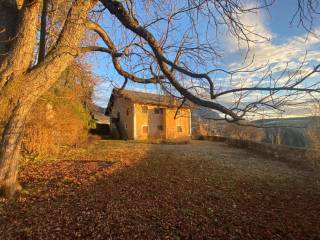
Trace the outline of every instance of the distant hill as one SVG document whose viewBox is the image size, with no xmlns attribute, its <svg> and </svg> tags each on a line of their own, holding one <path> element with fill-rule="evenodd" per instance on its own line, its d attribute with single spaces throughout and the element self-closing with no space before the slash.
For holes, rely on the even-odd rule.
<svg viewBox="0 0 320 240">
<path fill-rule="evenodd" d="M 320 117 L 299 117 L 297 118 L 283 118 L 267 119 L 254 121 L 258 126 L 273 127 L 271 126 L 278 127 L 297 127 L 304 128 L 308 126 L 309 124 L 318 119 L 319 121 Z"/>
<path fill-rule="evenodd" d="M 102 124 L 109 124 L 110 122 L 110 118 L 105 115 L 106 108 L 101 107 L 96 105 L 93 105 L 91 111 L 93 119 L 97 122 L 95 123 Z"/>
<path fill-rule="evenodd" d="M 220 115 L 216 112 L 210 109 L 208 109 L 203 107 L 199 107 L 192 110 L 192 118 L 195 119 L 199 118 L 204 119 L 221 119 Z"/>
<path fill-rule="evenodd" d="M 92 110 L 96 112 L 103 113 L 104 114 L 106 110 L 106 108 L 104 107 L 99 106 L 95 104 L 92 105 Z"/>
</svg>

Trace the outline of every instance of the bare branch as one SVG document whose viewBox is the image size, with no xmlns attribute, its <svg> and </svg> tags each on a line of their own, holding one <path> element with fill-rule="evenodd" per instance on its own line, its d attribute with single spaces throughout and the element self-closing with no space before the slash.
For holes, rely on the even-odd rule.
<svg viewBox="0 0 320 240">
<path fill-rule="evenodd" d="M 184 96 L 193 103 L 214 109 L 224 113 L 230 116 L 235 119 L 238 119 L 238 117 L 235 113 L 221 105 L 215 102 L 205 100 L 198 97 L 188 91 L 179 83 L 174 75 L 167 66 L 163 59 L 165 59 L 164 54 L 162 48 L 159 43 L 154 37 L 151 33 L 144 28 L 134 19 L 130 16 L 121 3 L 117 1 L 112 1 L 104 0 L 101 1 L 111 14 L 115 15 L 122 24 L 133 32 L 147 41 L 156 57 L 159 66 L 172 85 L 178 90 L 180 94 Z"/>
<path fill-rule="evenodd" d="M 105 51 L 111 54 L 113 64 L 115 68 L 120 75 L 133 81 L 139 83 L 146 83 L 144 84 L 151 83 L 159 83 L 160 79 L 161 80 L 165 78 L 163 76 L 159 76 L 151 78 L 141 78 L 134 75 L 124 70 L 121 66 L 119 60 L 119 55 L 117 50 L 116 47 L 107 33 L 101 26 L 96 23 L 92 22 L 87 22 L 87 27 L 91 30 L 95 31 L 101 38 L 105 43 L 108 46 L 109 50 Z M 123 53 L 120 57 L 124 55 Z"/>
</svg>

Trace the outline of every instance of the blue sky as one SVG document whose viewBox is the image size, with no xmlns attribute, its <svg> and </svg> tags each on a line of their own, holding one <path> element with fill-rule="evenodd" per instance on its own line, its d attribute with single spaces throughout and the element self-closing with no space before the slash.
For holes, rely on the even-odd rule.
<svg viewBox="0 0 320 240">
<path fill-rule="evenodd" d="M 297 24 L 296 22 L 291 26 L 290 27 L 290 22 L 296 10 L 297 6 L 296 7 L 295 1 L 289 0 L 285 0 L 281 1 L 276 1 L 273 6 L 270 7 L 270 14 L 265 14 L 269 16 L 267 17 L 268 23 L 266 23 L 277 37 L 276 39 L 275 37 L 275 43 L 282 43 L 282 41 L 286 41 L 288 38 L 304 34 L 306 31 L 302 28 L 297 28 Z"/>
<path fill-rule="evenodd" d="M 308 69 L 320 61 L 320 39 L 314 36 L 307 35 L 305 30 L 301 26 L 297 28 L 297 20 L 291 25 L 289 24 L 296 9 L 296 1 L 292 0 L 278 0 L 268 10 L 264 10 L 257 13 L 244 16 L 242 20 L 247 24 L 251 26 L 253 31 L 270 38 L 270 41 L 263 41 L 257 44 L 251 45 L 247 61 L 254 59 L 253 68 L 258 67 L 268 62 L 273 64 L 275 71 L 281 72 L 285 65 L 289 62 L 289 70 L 295 70 L 308 50 L 305 68 Z M 108 55 L 102 54 L 97 54 L 90 56 L 90 60 L 94 65 L 94 73 L 100 76 L 101 81 L 96 88 L 96 103 L 102 106 L 106 106 L 111 91 L 114 86 L 122 86 L 123 78 L 117 74 L 113 68 Z M 222 29 L 222 34 L 217 39 L 217 44 L 223 53 L 221 58 L 216 61 L 213 65 L 221 66 L 227 69 L 239 68 L 247 63 L 243 58 L 245 51 L 236 39 Z M 115 42 L 122 43 L 121 32 L 117 21 L 109 21 L 110 17 L 107 13 L 103 18 L 104 25 Z M 129 83 L 127 87 L 133 89 L 138 89 L 142 91 L 147 91 L 156 92 L 160 90 L 156 85 L 144 85 Z M 223 79 L 223 88 L 225 83 L 224 79 L 226 76 L 222 74 L 216 74 L 217 82 Z M 238 78 L 255 79 L 259 77 L 259 73 L 254 76 L 247 76 L 243 74 Z M 314 29 L 319 29 L 319 18 L 314 21 Z M 179 37 L 179 32 L 175 32 L 172 38 Z M 255 0 L 249 0 L 247 4 L 255 4 Z M 292 114 L 298 114 L 298 110 L 294 109 Z M 137 13 L 143 16 L 141 8 Z M 222 99 L 220 102 L 229 101 L 226 96 L 226 99 Z M 211 37 L 216 39 L 216 35 Z M 155 30 L 154 34 L 158 33 Z M 309 82 L 313 81 L 312 78 Z"/>
</svg>

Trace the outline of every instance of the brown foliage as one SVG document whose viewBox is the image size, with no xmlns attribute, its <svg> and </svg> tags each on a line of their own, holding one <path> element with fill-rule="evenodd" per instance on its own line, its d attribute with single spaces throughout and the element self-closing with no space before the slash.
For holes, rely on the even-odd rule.
<svg viewBox="0 0 320 240">
<path fill-rule="evenodd" d="M 265 134 L 263 130 L 252 126 L 244 126 L 233 123 L 227 123 L 224 128 L 224 134 L 226 137 L 241 140 L 248 140 L 261 142 L 264 137 L 264 133 Z"/>
<path fill-rule="evenodd" d="M 91 123 L 91 117 L 87 105 L 89 104 L 94 81 L 89 72 L 85 70 L 84 66 L 78 65 L 74 65 L 65 72 L 58 83 L 42 98 L 35 105 L 26 127 L 26 130 L 22 145 L 22 149 L 25 154 L 40 155 L 42 156 L 50 154 L 54 154 L 58 152 L 60 146 L 67 145 L 75 146 L 81 144 L 86 141 L 87 137 L 88 128 Z"/>
<path fill-rule="evenodd" d="M 27 124 L 25 136 L 23 142 L 23 149 L 25 153 L 31 154 L 44 155 L 57 153 L 60 145 L 76 145 L 80 144 L 85 140 L 86 134 L 86 128 L 85 124 L 82 119 L 78 116 L 70 111 L 67 107 L 61 106 L 56 106 L 55 110 L 50 110 L 46 109 L 44 104 L 39 103 L 36 107 L 40 110 L 37 113 L 33 114 L 28 124 Z M 52 119 L 48 119 L 49 114 L 53 115 Z M 45 105 L 50 106 L 52 105 Z"/>
</svg>

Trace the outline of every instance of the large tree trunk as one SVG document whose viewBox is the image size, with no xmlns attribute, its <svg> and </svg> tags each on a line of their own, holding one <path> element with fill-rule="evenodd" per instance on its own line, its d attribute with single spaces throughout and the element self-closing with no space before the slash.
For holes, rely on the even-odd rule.
<svg viewBox="0 0 320 240">
<path fill-rule="evenodd" d="M 18 161 L 20 153 L 20 145 L 23 134 L 23 130 L 26 117 L 29 111 L 28 106 L 22 104 L 18 104 L 12 111 L 3 133 L 0 148 L 0 159 L 3 159 L 0 163 L 0 188 L 3 194 L 8 197 L 13 197 L 14 193 L 21 189 L 21 188 L 17 180 L 18 170 Z"/>
<path fill-rule="evenodd" d="M 36 47 L 37 25 L 39 20 L 40 4 L 40 0 L 25 0 L 25 4 L 20 13 L 19 22 L 17 28 L 15 40 L 10 48 L 9 52 L 0 63 L 0 131 L 1 129 L 1 124 L 4 128 L 2 135 L 0 150 L 0 192 L 4 193 L 7 197 L 12 197 L 20 187 L 17 180 L 18 168 L 18 161 L 20 150 L 20 145 L 23 135 L 23 131 L 26 119 L 33 105 L 38 99 L 43 94 L 56 82 L 61 74 L 74 60 L 79 52 L 79 46 L 84 35 L 88 12 L 95 4 L 97 0 L 75 0 L 67 16 L 65 24 L 56 44 L 43 60 L 36 66 L 30 69 L 30 64 Z"/>
<path fill-rule="evenodd" d="M 26 0 L 22 7 L 23 1 L 3 0 L 0 4 L 0 96 L 0 188 L 0 193 L 4 194 L 9 197 L 12 197 L 16 191 L 21 188 L 17 181 L 18 168 L 19 148 L 22 136 L 27 110 L 26 106 L 18 102 L 20 91 L 14 91 L 15 79 L 14 75 L 22 75 L 30 65 L 36 41 L 36 31 L 38 10 L 41 4 L 37 3 L 28 6 Z M 6 83 L 10 85 L 5 89 Z"/>
</svg>

